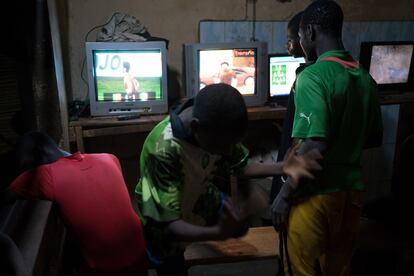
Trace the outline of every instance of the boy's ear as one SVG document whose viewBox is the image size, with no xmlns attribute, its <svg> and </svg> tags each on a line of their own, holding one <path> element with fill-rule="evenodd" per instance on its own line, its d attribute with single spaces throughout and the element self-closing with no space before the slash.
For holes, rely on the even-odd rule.
<svg viewBox="0 0 414 276">
<path fill-rule="evenodd" d="M 194 117 L 191 119 L 190 126 L 191 132 L 193 133 L 197 132 L 197 129 L 198 131 L 200 125 L 199 123 L 199 119 Z"/>
<path fill-rule="evenodd" d="M 313 42 L 315 39 L 315 30 L 313 25 L 312 24 L 308 24 L 307 23 L 305 32 L 308 39 Z"/>
</svg>

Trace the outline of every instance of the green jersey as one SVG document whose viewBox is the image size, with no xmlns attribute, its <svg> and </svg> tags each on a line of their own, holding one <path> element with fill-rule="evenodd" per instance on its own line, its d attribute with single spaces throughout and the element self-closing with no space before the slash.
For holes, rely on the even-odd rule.
<svg viewBox="0 0 414 276">
<path fill-rule="evenodd" d="M 353 63 L 352 57 L 345 51 L 336 50 L 327 52 L 320 56 L 315 64 L 308 67 L 299 75 L 296 85 L 295 103 L 296 107 L 292 137 L 301 139 L 312 138 L 324 138 L 328 144 L 328 148 L 323 160 L 323 171 L 319 173 L 312 184 L 306 185 L 298 192 L 299 197 L 339 191 L 358 190 L 364 190 L 365 186 L 362 180 L 361 159 L 362 152 L 370 136 L 374 133 L 382 133 L 382 125 L 381 114 L 377 96 L 375 82 L 367 72 L 358 66 L 346 66 L 336 61 L 327 60 L 329 56 L 338 59 L 343 63 Z"/>
<path fill-rule="evenodd" d="M 145 226 L 148 241 L 158 256 L 174 254 L 174 247 L 169 240 L 170 236 L 165 238 L 163 228 L 167 222 L 179 219 L 198 225 L 215 225 L 223 197 L 222 192 L 227 192 L 230 187 L 228 180 L 231 173 L 243 169 L 248 160 L 248 150 L 240 144 L 234 146 L 231 154 L 225 157 L 211 154 L 196 145 L 191 136 L 187 134 L 178 115 L 183 110 L 193 104 L 192 100 L 190 100 L 157 125 L 148 136 L 143 146 L 140 159 L 140 167 L 141 177 L 135 191 L 138 197 L 141 218 Z"/>
</svg>

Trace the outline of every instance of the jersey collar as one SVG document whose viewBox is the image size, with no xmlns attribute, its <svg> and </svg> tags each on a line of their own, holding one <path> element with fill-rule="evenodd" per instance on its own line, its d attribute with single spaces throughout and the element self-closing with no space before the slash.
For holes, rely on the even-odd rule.
<svg viewBox="0 0 414 276">
<path fill-rule="evenodd" d="M 317 62 L 321 61 L 320 60 L 329 56 L 332 56 L 337 57 L 344 60 L 353 60 L 353 59 L 349 52 L 344 50 L 332 50 L 324 53 L 318 57 Z"/>
<path fill-rule="evenodd" d="M 184 125 L 179 116 L 180 113 L 185 109 L 194 105 L 194 98 L 191 98 L 186 101 L 170 112 L 170 119 L 172 131 L 174 137 L 180 139 L 182 139 L 190 143 L 195 145 L 197 144 L 194 138 L 189 131 L 187 131 L 184 127 Z"/>
<path fill-rule="evenodd" d="M 79 152 L 76 152 L 68 156 L 63 157 L 66 159 L 70 159 L 74 160 L 79 161 L 83 160 L 84 157 L 82 156 L 84 155 Z"/>
</svg>

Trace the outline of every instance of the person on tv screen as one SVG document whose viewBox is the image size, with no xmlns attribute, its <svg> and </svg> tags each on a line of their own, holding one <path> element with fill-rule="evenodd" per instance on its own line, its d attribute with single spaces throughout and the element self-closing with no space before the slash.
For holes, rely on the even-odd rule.
<svg viewBox="0 0 414 276">
<path fill-rule="evenodd" d="M 135 100 L 137 92 L 138 92 L 139 84 L 139 83 L 134 76 L 130 74 L 130 68 L 131 66 L 129 62 L 123 62 L 124 82 L 124 87 L 127 94 L 126 97 L 126 99 L 131 100 Z"/>
<path fill-rule="evenodd" d="M 246 131 L 248 123 L 247 111 L 243 97 L 238 90 L 229 85 L 220 83 L 206 86 L 196 95 L 171 112 L 169 116 L 157 125 L 148 136 L 143 146 L 140 159 L 140 179 L 135 190 L 138 199 L 139 213 L 144 224 L 146 239 L 151 258 L 159 276 L 186 275 L 183 242 L 210 240 L 222 240 L 243 235 L 246 231 L 246 213 L 255 212 L 251 210 L 239 209 L 226 197 L 230 192 L 229 178 L 231 174 L 243 177 L 264 177 L 285 172 L 293 178 L 312 177 L 310 170 L 320 168 L 317 160 L 320 156 L 318 151 L 314 151 L 309 155 L 299 159 L 292 152 L 285 162 L 271 163 L 248 162 L 249 151 L 240 143 Z M 268 206 L 267 201 L 262 199 L 255 202 Z"/>
<path fill-rule="evenodd" d="M 219 70 L 219 75 L 220 83 L 224 83 L 230 85 L 232 85 L 233 80 L 236 76 L 236 75 L 233 70 L 229 67 L 229 63 L 227 62 L 222 62 L 221 65 L 220 72 Z"/>
<path fill-rule="evenodd" d="M 74 268 L 81 275 L 147 275 L 147 261 L 145 253 L 145 243 L 141 221 L 132 206 L 129 194 L 123 176 L 119 161 L 113 154 L 82 154 L 78 152 L 71 154 L 60 149 L 48 135 L 40 132 L 29 132 L 21 137 L 16 147 L 15 157 L 17 166 L 22 173 L 10 184 L 8 193 L 30 199 L 50 200 L 57 205 L 61 216 L 74 243 L 69 245 L 75 247 L 81 253 L 71 257 L 79 260 Z"/>
<path fill-rule="evenodd" d="M 311 182 L 300 182 L 299 185 L 292 184 L 288 176 L 272 205 L 272 215 L 274 226 L 283 233 L 283 246 L 288 249 L 284 253 L 285 275 L 315 275 L 315 263 L 318 259 L 323 275 L 348 275 L 351 259 L 357 238 L 362 204 L 362 193 L 366 188 L 362 178 L 361 158 L 364 148 L 379 146 L 382 141 L 382 125 L 381 112 L 376 91 L 376 85 L 369 73 L 362 69 L 344 48 L 342 41 L 343 12 L 340 6 L 333 0 L 316 0 L 305 9 L 302 16 L 299 31 L 300 43 L 306 55 L 315 50 L 318 58 L 315 63 L 303 70 L 296 81 L 295 94 L 295 112 L 292 135 L 299 142 L 298 155 L 305 154 L 308 150 L 318 148 L 323 155 L 322 169 Z"/>
</svg>

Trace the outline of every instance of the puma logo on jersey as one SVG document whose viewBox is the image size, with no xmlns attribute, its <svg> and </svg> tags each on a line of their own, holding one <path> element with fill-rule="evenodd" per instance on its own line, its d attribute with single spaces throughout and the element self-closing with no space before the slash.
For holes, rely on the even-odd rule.
<svg viewBox="0 0 414 276">
<path fill-rule="evenodd" d="M 310 119 L 312 115 L 312 113 L 309 114 L 309 116 L 306 116 L 306 114 L 302 112 L 299 114 L 301 118 L 305 118 L 308 122 L 309 126 L 310 124 Z"/>
</svg>

